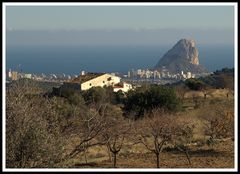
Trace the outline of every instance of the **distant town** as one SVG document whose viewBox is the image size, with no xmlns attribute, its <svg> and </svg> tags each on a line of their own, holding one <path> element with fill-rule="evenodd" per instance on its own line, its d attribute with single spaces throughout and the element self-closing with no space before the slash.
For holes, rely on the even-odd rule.
<svg viewBox="0 0 240 174">
<path fill-rule="evenodd" d="M 56 82 L 61 83 L 63 82 L 71 79 L 77 77 L 77 75 L 67 75 L 63 73 L 64 74 L 54 74 L 36 73 L 28 73 L 20 71 L 21 72 L 14 70 L 16 71 L 12 71 L 10 68 L 6 73 L 6 80 L 7 82 L 14 81 L 16 80 L 25 78 L 26 79 L 30 79 L 38 81 L 49 82 Z"/>
<path fill-rule="evenodd" d="M 161 70 L 138 69 L 136 70 L 133 69 L 128 71 L 127 74 L 119 73 L 120 72 L 115 72 L 107 73 L 115 76 L 119 76 L 124 81 L 137 85 L 140 83 L 145 82 L 157 84 L 161 84 L 172 83 L 182 80 L 185 80 L 191 78 L 197 78 L 201 76 L 205 76 L 209 74 L 209 73 L 194 74 L 190 72 L 187 72 L 181 71 L 181 73 L 173 73 L 169 71 L 164 67 L 162 67 Z M 69 74 L 61 73 L 63 74 L 59 74 L 31 73 L 19 72 L 19 71 L 8 69 L 6 73 L 6 82 L 8 83 L 16 80 L 25 78 L 26 79 L 30 79 L 38 81 L 47 82 L 52 82 L 61 83 L 66 82 L 72 79 L 76 78 L 80 75 L 84 75 L 89 73 L 85 71 L 81 71 L 78 75 L 76 74 L 71 75 Z"/>
</svg>

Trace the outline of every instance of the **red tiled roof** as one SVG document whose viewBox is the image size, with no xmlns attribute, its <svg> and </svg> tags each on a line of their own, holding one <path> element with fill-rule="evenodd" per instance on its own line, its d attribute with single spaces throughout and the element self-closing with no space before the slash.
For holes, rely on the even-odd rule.
<svg viewBox="0 0 240 174">
<path fill-rule="evenodd" d="M 123 88 L 123 84 L 122 83 L 118 83 L 114 85 L 113 88 Z"/>
<path fill-rule="evenodd" d="M 72 83 L 83 83 L 87 81 L 91 80 L 104 74 L 105 73 L 88 73 L 84 75 L 79 75 L 79 76 L 75 78 L 70 80 L 69 82 Z"/>
<path fill-rule="evenodd" d="M 123 88 L 123 86 L 115 86 L 112 88 Z"/>
</svg>

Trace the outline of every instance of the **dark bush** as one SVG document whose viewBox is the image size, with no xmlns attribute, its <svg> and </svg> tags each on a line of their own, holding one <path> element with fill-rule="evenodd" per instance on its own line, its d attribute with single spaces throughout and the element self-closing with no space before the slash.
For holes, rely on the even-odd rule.
<svg viewBox="0 0 240 174">
<path fill-rule="evenodd" d="M 189 78 L 191 79 L 187 79 L 185 82 L 185 84 L 188 88 L 189 86 L 189 89 L 194 90 L 201 90 L 206 88 L 206 84 L 202 81 L 198 79 L 193 78 Z"/>
<path fill-rule="evenodd" d="M 173 88 L 160 86 L 155 85 L 151 85 L 149 89 L 147 89 L 144 91 L 140 88 L 135 91 L 132 91 L 127 94 L 127 97 L 124 103 L 124 109 L 126 114 L 128 114 L 132 112 L 134 112 L 137 117 L 143 116 L 145 112 L 148 112 L 155 108 L 162 108 L 168 111 L 176 111 L 180 109 L 181 107 L 181 102 L 179 98 L 177 97 L 175 92 Z"/>
</svg>

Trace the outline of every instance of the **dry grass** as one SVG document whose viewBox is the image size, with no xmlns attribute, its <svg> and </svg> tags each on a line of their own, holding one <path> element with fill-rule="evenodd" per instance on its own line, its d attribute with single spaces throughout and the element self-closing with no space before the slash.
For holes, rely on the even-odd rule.
<svg viewBox="0 0 240 174">
<path fill-rule="evenodd" d="M 200 145 L 196 146 L 191 146 L 189 153 L 191 160 L 192 165 L 189 165 L 186 157 L 184 153 L 174 150 L 164 150 L 160 155 L 160 167 L 163 168 L 234 168 L 234 143 L 231 139 L 227 141 L 218 143 L 219 144 L 214 145 L 214 150 L 210 147 L 206 145 L 206 138 L 204 135 L 204 131 L 203 116 L 207 116 L 211 117 L 215 112 L 214 108 L 221 104 L 233 110 L 233 97 L 226 98 L 226 91 L 222 90 L 207 91 L 212 94 L 212 98 L 209 97 L 204 104 L 198 108 L 188 110 L 178 113 L 178 118 L 184 120 L 191 122 L 195 126 L 194 130 L 194 134 L 192 142 L 200 142 Z M 146 150 L 144 146 L 140 144 L 135 144 L 137 145 L 131 146 L 131 145 L 123 147 L 120 152 L 117 159 L 117 164 L 118 168 L 156 168 L 156 162 L 155 155 Z M 68 163 L 67 167 L 72 168 L 112 168 L 113 164 L 109 159 L 109 155 L 105 146 L 89 149 L 87 155 L 88 161 L 87 165 L 83 155 L 80 155 L 75 159 Z M 193 99 L 189 98 L 184 100 L 189 106 L 193 106 L 192 100 Z M 131 140 L 126 140 L 126 143 L 131 144 Z"/>
<path fill-rule="evenodd" d="M 193 165 L 189 165 L 187 160 L 185 154 L 178 151 L 163 151 L 160 157 L 160 164 L 161 168 L 234 168 L 234 164 L 233 141 L 229 139 L 229 141 L 219 143 L 214 150 L 213 150 L 207 146 L 204 146 L 200 148 L 192 147 L 190 152 L 189 152 L 192 164 Z M 132 153 L 126 152 L 128 153 L 121 153 L 118 157 L 117 164 L 118 168 L 156 168 L 155 159 L 154 154 L 145 151 L 144 152 Z M 88 164 L 79 162 L 79 161 L 74 164 L 71 168 L 112 168 L 112 163 L 107 159 L 101 158 L 95 158 L 96 159 L 88 162 Z"/>
</svg>

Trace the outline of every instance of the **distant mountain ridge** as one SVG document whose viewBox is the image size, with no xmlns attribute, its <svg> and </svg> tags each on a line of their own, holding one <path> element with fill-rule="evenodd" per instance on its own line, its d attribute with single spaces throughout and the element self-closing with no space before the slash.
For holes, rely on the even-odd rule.
<svg viewBox="0 0 240 174">
<path fill-rule="evenodd" d="M 198 50 L 197 50 L 195 41 L 192 39 L 181 39 L 162 57 L 154 68 L 155 69 L 161 69 L 165 68 L 171 72 L 176 73 L 181 73 L 181 71 L 187 72 L 198 73 L 206 73 L 209 71 L 199 63 Z"/>
</svg>

